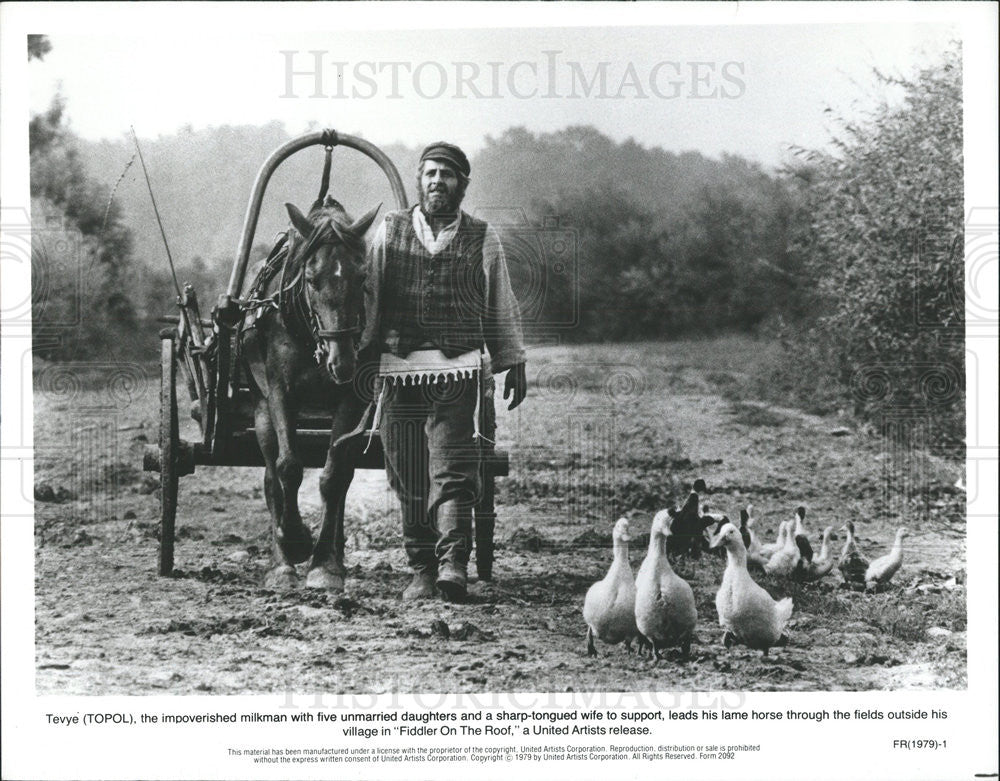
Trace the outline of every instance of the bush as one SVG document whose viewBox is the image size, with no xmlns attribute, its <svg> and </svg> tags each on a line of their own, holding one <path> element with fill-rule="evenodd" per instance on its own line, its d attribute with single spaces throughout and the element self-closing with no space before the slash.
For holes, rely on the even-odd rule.
<svg viewBox="0 0 1000 781">
<path fill-rule="evenodd" d="M 47 359 L 85 359 L 96 356 L 121 358 L 136 353 L 140 320 L 135 304 L 139 293 L 148 289 L 148 280 L 140 280 L 133 265 L 131 234 L 123 222 L 121 210 L 85 172 L 78 153 L 76 139 L 65 123 L 63 101 L 57 97 L 47 112 L 33 116 L 29 124 L 30 170 L 32 203 L 33 341 L 36 354 Z"/>
<path fill-rule="evenodd" d="M 802 289 L 801 320 L 777 328 L 787 347 L 777 366 L 767 365 L 761 373 L 777 392 L 790 393 L 800 401 L 829 403 L 831 387 L 840 405 L 867 419 L 899 409 L 924 415 L 936 428 L 931 438 L 940 445 L 960 442 L 964 433 L 964 316 L 962 108 L 961 54 L 957 47 L 907 80 L 879 75 L 881 82 L 904 93 L 902 105 L 881 104 L 865 124 L 843 123 L 832 153 L 798 151 L 805 164 L 790 173 L 805 197 L 793 250 L 802 256 L 805 277 L 814 283 Z"/>
</svg>

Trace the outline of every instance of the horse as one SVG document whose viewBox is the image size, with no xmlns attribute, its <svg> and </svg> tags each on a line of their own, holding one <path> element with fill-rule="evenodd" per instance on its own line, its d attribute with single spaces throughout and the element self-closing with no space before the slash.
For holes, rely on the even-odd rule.
<svg viewBox="0 0 1000 781">
<path fill-rule="evenodd" d="M 264 585 L 280 590 L 299 584 L 294 565 L 309 561 L 305 586 L 336 591 L 344 590 L 344 503 L 354 473 L 357 437 L 368 407 L 354 380 L 358 365 L 357 346 L 363 324 L 364 237 L 372 224 L 381 204 L 354 222 L 336 199 L 321 194 L 306 216 L 292 204 L 285 204 L 292 226 L 276 244 L 251 287 L 247 315 L 240 328 L 237 344 L 253 400 L 255 434 L 265 462 L 264 492 L 271 519 L 273 560 Z M 297 498 L 303 475 L 303 462 L 296 454 L 297 415 L 304 409 L 326 410 L 332 419 L 330 444 L 320 482 L 322 525 L 315 543 L 308 527 L 302 522 Z"/>
</svg>

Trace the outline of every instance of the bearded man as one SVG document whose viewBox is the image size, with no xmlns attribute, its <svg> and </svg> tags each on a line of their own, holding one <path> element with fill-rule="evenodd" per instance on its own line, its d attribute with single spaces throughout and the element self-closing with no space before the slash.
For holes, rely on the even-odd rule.
<svg viewBox="0 0 1000 781">
<path fill-rule="evenodd" d="M 389 482 L 399 498 L 402 510 L 404 546 L 414 577 L 402 595 L 405 600 L 428 598 L 438 592 L 448 601 L 461 601 L 466 597 L 473 507 L 480 490 L 478 459 L 478 373 L 484 365 L 491 374 L 506 372 L 504 399 L 511 399 L 509 410 L 518 406 L 526 395 L 525 355 L 518 312 L 500 239 L 492 227 L 459 209 L 469 183 L 470 164 L 462 149 L 452 144 L 438 141 L 423 150 L 417 172 L 418 204 L 407 210 L 388 213 L 375 236 L 369 252 L 366 282 L 366 323 L 361 348 L 379 351 L 382 374 L 388 378 L 381 396 L 379 422 Z M 481 356 L 484 345 L 489 353 L 488 364 Z"/>
</svg>

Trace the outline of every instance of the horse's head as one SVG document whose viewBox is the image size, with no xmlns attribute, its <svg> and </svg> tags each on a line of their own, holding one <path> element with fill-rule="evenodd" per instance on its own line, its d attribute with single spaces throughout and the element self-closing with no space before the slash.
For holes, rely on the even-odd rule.
<svg viewBox="0 0 1000 781">
<path fill-rule="evenodd" d="M 291 203 L 286 205 L 294 229 L 299 235 L 294 242 L 294 257 L 288 261 L 301 268 L 302 288 L 313 338 L 316 342 L 319 357 L 323 358 L 330 376 L 339 384 L 352 381 L 356 365 L 356 342 L 362 328 L 364 236 L 371 226 L 380 207 L 376 207 L 354 222 L 339 203 L 330 197 L 323 202 L 316 202 L 307 217 Z"/>
</svg>

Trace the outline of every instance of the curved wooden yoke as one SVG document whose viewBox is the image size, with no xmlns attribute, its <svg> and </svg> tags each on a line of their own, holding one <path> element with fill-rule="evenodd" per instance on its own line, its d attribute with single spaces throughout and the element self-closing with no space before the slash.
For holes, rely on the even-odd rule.
<svg viewBox="0 0 1000 781">
<path fill-rule="evenodd" d="M 239 296 L 242 288 L 265 191 L 271 177 L 279 165 L 294 153 L 311 146 L 320 145 L 326 147 L 345 146 L 363 153 L 377 163 L 388 179 L 399 209 L 406 209 L 408 204 L 401 178 L 393 162 L 379 149 L 368 141 L 350 135 L 338 134 L 333 128 L 302 135 L 287 142 L 272 153 L 260 168 L 255 181 L 245 217 L 235 262 L 226 292 L 219 300 L 219 310 L 227 311 L 231 301 Z"/>
</svg>

